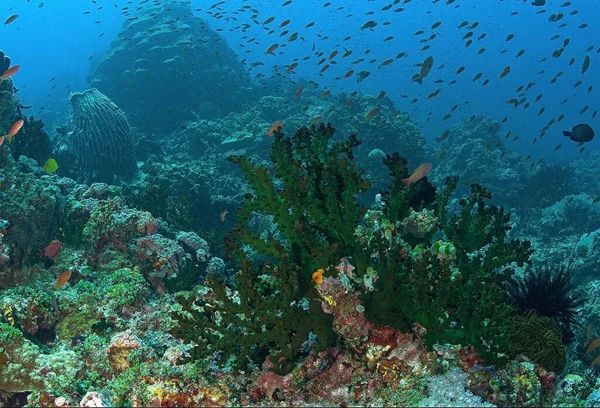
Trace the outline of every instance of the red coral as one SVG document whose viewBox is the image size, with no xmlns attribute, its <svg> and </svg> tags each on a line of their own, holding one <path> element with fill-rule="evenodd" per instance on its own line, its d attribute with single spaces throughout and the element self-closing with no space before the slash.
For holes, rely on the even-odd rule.
<svg viewBox="0 0 600 408">
<path fill-rule="evenodd" d="M 479 364 L 479 365 L 483 364 L 483 361 L 477 352 L 473 347 L 464 347 L 459 350 L 459 356 L 462 362 L 462 366 L 463 370 L 468 372 L 474 365 Z"/>
<path fill-rule="evenodd" d="M 556 381 L 556 375 L 553 371 L 548 371 L 541 366 L 540 365 L 536 365 L 535 371 L 543 387 L 551 387 Z"/>
<path fill-rule="evenodd" d="M 273 400 L 273 396 L 276 390 L 284 391 L 288 390 L 291 391 L 295 391 L 295 388 L 291 384 L 291 380 L 292 378 L 290 374 L 283 376 L 277 374 L 269 371 L 270 372 L 265 372 L 260 375 L 257 380 L 257 386 L 249 390 L 252 399 L 256 402 L 265 398 L 271 401 Z"/>
<path fill-rule="evenodd" d="M 317 396 L 323 401 L 339 403 L 348 400 L 352 376 L 354 372 L 354 368 L 350 363 L 346 361 L 344 353 L 340 353 L 336 357 L 327 370 L 323 371 L 318 377 L 307 385 L 306 389 Z"/>
</svg>

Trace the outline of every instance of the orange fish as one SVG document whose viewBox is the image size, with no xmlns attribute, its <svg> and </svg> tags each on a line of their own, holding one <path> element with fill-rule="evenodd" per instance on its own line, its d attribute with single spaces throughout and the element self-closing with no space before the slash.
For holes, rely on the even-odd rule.
<svg viewBox="0 0 600 408">
<path fill-rule="evenodd" d="M 374 108 L 365 116 L 365 120 L 369 120 L 376 116 L 380 113 L 380 109 L 378 108 Z"/>
<path fill-rule="evenodd" d="M 220 213 L 220 218 L 221 222 L 224 222 L 227 214 L 228 214 L 229 211 L 227 210 L 225 210 Z"/>
<path fill-rule="evenodd" d="M 272 136 L 275 132 L 281 128 L 282 128 L 283 123 L 281 120 L 274 123 L 265 134 L 265 138 L 266 137 Z"/>
<path fill-rule="evenodd" d="M 2 79 L 6 79 L 10 77 L 19 71 L 20 67 L 20 65 L 16 65 L 7 69 L 1 76 Z"/>
<path fill-rule="evenodd" d="M 421 179 L 427 175 L 430 171 L 432 168 L 432 164 L 430 163 L 426 163 L 421 165 L 416 169 L 414 171 L 409 178 L 402 179 L 401 181 L 408 187 L 413 183 Z"/>
<path fill-rule="evenodd" d="M 55 284 L 54 283 L 54 288 L 58 290 L 59 289 L 69 280 L 72 273 L 72 271 L 70 270 L 66 270 L 68 271 L 63 272 L 58 278 Z"/>
<path fill-rule="evenodd" d="M 6 25 L 16 20 L 19 16 L 18 14 L 13 14 L 6 19 L 4 23 Z"/>
<path fill-rule="evenodd" d="M 305 85 L 301 85 L 297 90 L 294 96 L 296 98 L 300 97 L 305 87 Z"/>
<path fill-rule="evenodd" d="M 8 134 L 4 136 L 8 141 L 10 143 L 12 142 L 12 138 L 17 134 L 22 127 L 25 121 L 21 119 L 14 123 L 10 130 Z"/>
<path fill-rule="evenodd" d="M 313 283 L 317 286 L 320 286 L 322 283 L 323 279 L 324 269 L 319 269 L 313 273 L 312 276 Z"/>
</svg>

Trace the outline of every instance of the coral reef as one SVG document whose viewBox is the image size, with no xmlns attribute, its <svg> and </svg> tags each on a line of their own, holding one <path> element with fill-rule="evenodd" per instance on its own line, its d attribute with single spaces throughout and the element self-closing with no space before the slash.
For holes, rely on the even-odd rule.
<svg viewBox="0 0 600 408">
<path fill-rule="evenodd" d="M 436 165 L 436 171 L 431 173 L 432 180 L 441 184 L 446 174 L 457 174 L 464 183 L 458 186 L 458 193 L 463 193 L 472 182 L 488 186 L 491 190 L 497 192 L 495 204 L 512 206 L 519 201 L 523 174 L 527 174 L 524 163 L 519 162 L 519 157 L 516 153 L 509 150 L 498 136 L 502 124 L 487 117 L 477 117 L 458 123 L 452 127 L 448 138 L 439 144 L 440 153 L 437 157 L 441 157 Z"/>
<path fill-rule="evenodd" d="M 394 146 L 375 143 L 365 149 L 357 138 L 323 125 L 300 129 L 292 138 L 277 131 L 272 140 L 270 161 L 264 161 L 262 135 L 267 119 L 259 114 L 245 125 L 261 136 L 219 143 L 229 129 L 246 129 L 230 118 L 220 125 L 201 119 L 183 129 L 176 144 L 155 147 L 168 151 L 172 161 L 158 164 L 149 154 L 143 166 L 151 176 L 125 189 L 102 183 L 81 186 L 69 179 L 46 175 L 31 159 L 16 162 L 5 145 L 0 151 L 0 284 L 0 402 L 15 405 L 26 401 L 31 406 L 320 406 L 365 405 L 373 406 L 458 405 L 488 406 L 593 405 L 597 399 L 595 379 L 583 375 L 587 366 L 567 364 L 568 375 L 558 373 L 566 358 L 560 331 L 551 319 L 522 314 L 512 306 L 503 284 L 529 259 L 531 248 L 511 235 L 511 218 L 502 209 L 488 204 L 492 194 L 475 183 L 464 199 L 453 200 L 458 181 L 451 177 L 438 190 L 425 178 L 407 187 L 401 182 L 421 160 L 411 164 L 398 155 L 382 153 Z M 232 279 L 225 261 L 215 256 L 207 234 L 179 230 L 184 225 L 228 225 L 236 224 L 225 245 L 233 259 L 240 262 L 240 272 Z M 178 206 L 175 197 L 190 189 L 193 201 L 202 198 L 202 187 L 217 195 L 202 215 L 211 221 L 191 220 L 194 207 Z M 412 128 L 385 104 L 379 126 L 363 120 L 360 126 L 366 131 Z M 571 231 L 583 264 L 574 265 L 580 270 L 594 259 L 595 235 Z M 167 185 L 175 184 L 151 212 L 129 205 L 137 197 L 136 207 L 151 195 L 143 190 L 156 182 Z M 582 315 L 595 326 L 600 325 L 594 300 L 600 288 L 589 283 L 590 302 L 583 305 Z M 364 206 L 371 176 L 377 186 L 391 179 L 389 188 L 381 190 L 370 207 Z M 226 150 L 245 178 L 219 172 L 228 164 L 217 164 Z M 206 164 L 198 159 L 187 168 L 175 158 L 185 161 L 194 149 L 206 148 Z M 357 97 L 351 109 L 366 111 L 371 97 Z M 169 210 L 180 211 L 183 221 L 165 223 L 157 214 L 168 220 Z M 363 170 L 356 165 L 377 148 Z M 194 135 L 200 128 L 208 137 L 200 142 Z M 306 123 L 306 113 L 293 118 Z M 218 219 L 223 208 L 233 212 Z M 337 105 L 330 113 L 344 115 Z M 426 150 L 416 146 L 414 157 Z M 165 177 L 157 178 L 163 169 L 169 169 Z M 236 201 L 244 197 L 236 215 Z M 66 271 L 68 279 L 57 284 Z M 251 160 L 248 152 L 260 154 Z M 578 338 L 583 328 L 575 327 Z"/>
<path fill-rule="evenodd" d="M 2 243 L 5 257 L 0 268 L 0 287 L 6 287 L 18 284 L 19 280 L 15 274 L 21 267 L 38 258 L 40 250 L 50 243 L 55 237 L 59 229 L 64 201 L 66 186 L 55 182 L 49 176 L 40 180 L 36 174 L 27 174 L 19 172 L 12 157 L 5 148 L 0 153 L 0 167 L 4 170 L 0 176 L 1 183 L 0 194 L 0 212 Z"/>
<path fill-rule="evenodd" d="M 56 153 L 68 175 L 80 182 L 106 182 L 117 184 L 119 180 L 131 178 L 137 172 L 137 164 L 133 153 L 134 147 L 132 132 L 124 113 L 105 95 L 93 87 L 81 93 L 74 93 L 70 96 L 71 108 L 70 119 L 68 127 L 69 131 L 64 140 L 57 148 Z"/>
<path fill-rule="evenodd" d="M 384 159 L 393 180 L 388 192 L 383 193 L 374 210 L 369 211 L 359 204 L 358 197 L 369 189 L 369 183 L 354 163 L 353 148 L 361 144 L 355 135 L 333 142 L 335 128 L 322 125 L 300 128 L 293 137 L 287 138 L 279 131 L 275 132 L 271 151 L 274 173 L 244 156 L 230 156 L 229 160 L 239 165 L 253 190 L 242 205 L 228 244 L 230 254 L 243 262 L 235 290 L 214 279 L 209 280 L 208 289 L 180 295 L 178 299 L 185 313 L 176 316 L 181 326 L 176 335 L 199 345 L 194 350 L 194 359 L 215 352 L 210 345 L 218 339 L 225 358 L 237 356 L 237 368 L 255 365 L 268 353 L 280 372 L 289 372 L 290 365 L 303 354 L 310 334 L 316 335 L 315 350 L 322 351 L 331 344 L 330 320 L 309 299 L 318 294 L 324 297 L 329 305 L 337 305 L 336 297 L 319 276 L 316 280 L 313 271 L 330 269 L 341 256 L 352 260 L 353 268 L 343 276 L 346 290 L 361 288 L 367 318 L 379 326 L 391 326 L 406 333 L 417 322 L 426 328 L 425 341 L 430 348 L 436 342 L 472 344 L 487 359 L 493 360 L 507 347 L 505 335 L 509 318 L 515 313 L 502 284 L 514 273 L 512 262 L 522 266 L 530 256 L 529 242 L 506 241 L 509 217 L 502 209 L 484 204 L 492 196 L 480 186 L 473 184 L 471 197 L 460 201 L 460 212 L 447 214 L 448 201 L 456 186 L 456 180 L 448 178 L 446 190 L 439 193 L 425 180 L 408 189 L 400 180 L 409 174 L 407 163 L 396 154 Z M 267 237 L 248 226 L 254 214 L 272 216 L 280 235 Z M 249 260 L 258 254 L 275 261 L 275 265 L 263 259 L 256 271 Z M 446 240 L 431 241 L 435 232 L 445 232 Z M 228 338 L 224 333 L 235 329 L 239 336 Z"/>
</svg>

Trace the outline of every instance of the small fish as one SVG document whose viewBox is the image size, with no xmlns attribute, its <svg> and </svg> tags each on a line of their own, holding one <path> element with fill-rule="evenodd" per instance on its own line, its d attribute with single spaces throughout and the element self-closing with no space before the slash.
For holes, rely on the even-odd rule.
<svg viewBox="0 0 600 408">
<path fill-rule="evenodd" d="M 555 152 L 561 148 L 562 146 L 562 144 L 558 144 L 554 149 L 553 151 Z"/>
<path fill-rule="evenodd" d="M 429 56 L 423 61 L 420 72 L 419 73 L 413 80 L 413 82 L 417 82 L 422 85 L 422 80 L 428 75 L 433 65 L 434 61 L 433 57 Z"/>
<path fill-rule="evenodd" d="M 582 76 L 589 68 L 590 64 L 590 59 L 589 55 L 586 55 L 582 64 L 581 71 Z"/>
<path fill-rule="evenodd" d="M 10 77 L 19 71 L 20 67 L 20 65 L 16 65 L 9 68 L 2 74 L 0 78 L 5 79 L 9 78 Z"/>
<path fill-rule="evenodd" d="M 597 338 L 589 344 L 586 350 L 586 354 L 588 354 L 594 350 L 599 346 L 600 346 L 600 337 L 598 338 Z"/>
<path fill-rule="evenodd" d="M 361 30 L 368 29 L 372 29 L 377 26 L 377 23 L 375 21 L 371 20 L 369 20 L 362 25 Z"/>
<path fill-rule="evenodd" d="M 331 93 L 331 91 L 329 90 L 327 90 L 323 92 L 321 96 L 322 99 L 326 99 Z"/>
<path fill-rule="evenodd" d="M 366 116 L 365 115 L 365 120 L 369 120 L 378 115 L 379 115 L 380 111 L 380 108 L 376 108 L 378 107 L 375 108 L 368 112 Z"/>
<path fill-rule="evenodd" d="M 571 131 L 564 131 L 562 132 L 565 137 L 569 137 L 572 140 L 578 142 L 590 142 L 594 137 L 594 131 L 589 125 L 585 124 L 579 124 L 574 126 Z"/>
<path fill-rule="evenodd" d="M 501 79 L 505 77 L 510 73 L 510 68 L 511 70 L 510 66 L 506 66 L 502 72 L 501 71 L 500 77 Z"/>
<path fill-rule="evenodd" d="M 59 167 L 55 159 L 51 158 L 47 160 L 43 166 L 43 169 L 45 173 L 49 175 L 55 173 L 58 169 Z"/>
<path fill-rule="evenodd" d="M 15 21 L 19 16 L 19 14 L 13 14 L 6 19 L 4 23 L 6 25 L 11 23 Z"/>
<path fill-rule="evenodd" d="M 298 66 L 298 62 L 293 62 L 292 64 L 288 65 L 288 68 L 287 66 L 286 70 L 288 73 L 292 71 Z"/>
<path fill-rule="evenodd" d="M 71 270 L 68 270 L 61 273 L 53 287 L 57 290 L 64 286 L 67 283 L 71 276 L 72 272 Z"/>
<path fill-rule="evenodd" d="M 301 96 L 305 87 L 305 85 L 300 85 L 295 93 L 294 97 L 297 98 Z"/>
<path fill-rule="evenodd" d="M 226 218 L 226 217 L 229 212 L 226 208 L 225 210 L 222 211 L 219 216 L 221 222 L 224 222 Z"/>
<path fill-rule="evenodd" d="M 410 177 L 400 180 L 409 188 L 411 184 L 427 176 L 427 174 L 431 171 L 432 167 L 432 163 L 426 163 L 421 165 L 416 169 L 413 172 L 410 176 Z"/>
<path fill-rule="evenodd" d="M 265 52 L 265 55 L 275 55 L 274 52 L 279 46 L 279 44 L 275 43 L 276 44 L 272 44 Z"/>
<path fill-rule="evenodd" d="M 62 247 L 62 242 L 58 240 L 52 240 L 47 246 L 43 248 L 41 252 L 41 256 L 45 258 L 53 259 L 57 256 L 60 251 Z"/>
<path fill-rule="evenodd" d="M 267 137 L 271 136 L 283 126 L 283 122 L 281 120 L 274 123 L 265 134 L 265 137 Z"/>
<path fill-rule="evenodd" d="M 447 129 L 437 138 L 436 139 L 438 143 L 442 141 L 447 139 L 449 136 L 450 132 L 451 131 Z"/>
<path fill-rule="evenodd" d="M 10 143 L 12 143 L 12 139 L 19 131 L 22 127 L 24 123 L 24 120 L 20 120 L 16 121 L 11 128 L 8 134 L 4 136 L 8 141 Z"/>
</svg>

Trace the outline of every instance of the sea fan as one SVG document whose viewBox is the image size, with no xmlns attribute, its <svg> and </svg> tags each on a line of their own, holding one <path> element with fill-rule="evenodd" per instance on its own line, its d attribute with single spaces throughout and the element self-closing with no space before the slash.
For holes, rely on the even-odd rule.
<svg viewBox="0 0 600 408">
<path fill-rule="evenodd" d="M 568 345 L 574 338 L 573 327 L 579 324 L 576 319 L 580 308 L 584 301 L 580 292 L 575 292 L 571 281 L 571 276 L 566 267 L 560 266 L 556 272 L 549 268 L 536 268 L 522 279 L 514 279 L 507 287 L 509 296 L 522 313 L 531 310 L 540 316 L 553 318 L 561 329 L 563 336 L 563 343 Z"/>
</svg>

